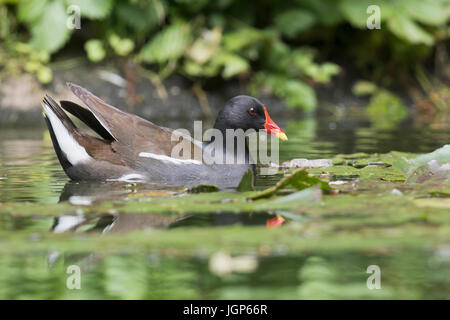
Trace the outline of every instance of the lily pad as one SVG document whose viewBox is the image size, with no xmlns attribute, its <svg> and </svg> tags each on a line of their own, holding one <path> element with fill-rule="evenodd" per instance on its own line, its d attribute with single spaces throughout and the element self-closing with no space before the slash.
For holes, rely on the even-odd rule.
<svg viewBox="0 0 450 320">
<path fill-rule="evenodd" d="M 273 195 L 279 190 L 289 185 L 293 187 L 298 190 L 302 190 L 310 187 L 315 185 L 319 185 L 323 191 L 332 189 L 328 184 L 328 183 L 323 181 L 316 177 L 310 176 L 307 170 L 303 168 L 294 171 L 293 173 L 286 176 L 273 186 L 255 194 L 247 197 L 254 200 L 269 197 Z"/>
<path fill-rule="evenodd" d="M 299 207 L 303 203 L 312 203 L 320 201 L 322 196 L 322 191 L 318 186 L 310 188 L 295 192 L 286 196 L 281 197 L 271 201 L 267 202 L 261 204 L 256 206 L 256 209 L 265 210 L 263 209 L 269 210 L 273 208 L 280 209 L 286 209 Z"/>
<path fill-rule="evenodd" d="M 219 191 L 219 188 L 215 185 L 200 185 L 192 187 L 188 191 L 188 193 L 202 193 L 215 192 Z"/>
<path fill-rule="evenodd" d="M 407 183 L 420 183 L 428 181 L 433 181 L 450 182 L 450 145 L 446 145 L 430 153 L 422 155 L 412 159 L 408 159 L 404 157 L 397 159 L 393 164 L 407 179 Z"/>
</svg>

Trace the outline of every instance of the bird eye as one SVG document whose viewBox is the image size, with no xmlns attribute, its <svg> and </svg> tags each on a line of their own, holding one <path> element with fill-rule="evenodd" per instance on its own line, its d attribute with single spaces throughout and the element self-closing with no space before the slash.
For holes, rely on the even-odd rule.
<svg viewBox="0 0 450 320">
<path fill-rule="evenodd" d="M 254 116 L 256 113 L 255 107 L 254 109 L 253 107 L 249 109 L 248 112 L 251 116 Z"/>
</svg>

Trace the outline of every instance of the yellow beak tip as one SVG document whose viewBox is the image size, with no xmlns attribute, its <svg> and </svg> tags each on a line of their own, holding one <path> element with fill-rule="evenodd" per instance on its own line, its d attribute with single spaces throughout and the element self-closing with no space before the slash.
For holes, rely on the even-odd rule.
<svg viewBox="0 0 450 320">
<path fill-rule="evenodd" d="M 287 141 L 288 140 L 287 135 L 283 132 L 278 132 L 275 136 L 279 139 L 285 141 Z"/>
<path fill-rule="evenodd" d="M 280 140 L 287 141 L 288 139 L 287 135 L 286 134 L 281 132 L 281 134 L 280 132 L 277 136 Z"/>
</svg>

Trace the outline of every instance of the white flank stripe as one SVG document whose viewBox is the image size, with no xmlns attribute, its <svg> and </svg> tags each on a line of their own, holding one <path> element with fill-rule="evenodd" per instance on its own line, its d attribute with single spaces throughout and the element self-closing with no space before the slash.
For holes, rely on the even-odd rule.
<svg viewBox="0 0 450 320">
<path fill-rule="evenodd" d="M 49 106 L 44 103 L 42 105 L 49 120 L 51 124 L 60 148 L 64 152 L 66 156 L 68 161 L 73 165 L 80 163 L 85 162 L 92 159 L 88 154 L 84 148 L 80 145 L 77 142 L 70 134 L 63 124 Z"/>
<path fill-rule="evenodd" d="M 135 173 L 130 173 L 132 174 L 127 174 L 120 177 L 116 179 L 107 179 L 107 181 L 115 181 L 132 182 L 138 182 L 145 181 L 145 177 L 143 175 Z"/>
<path fill-rule="evenodd" d="M 174 158 L 164 155 L 160 155 L 152 153 L 144 152 L 142 152 L 138 155 L 141 157 L 152 158 L 154 159 L 172 163 L 178 165 L 185 164 L 189 164 L 202 165 L 202 162 L 198 161 L 199 160 L 185 159 L 180 159 Z"/>
<path fill-rule="evenodd" d="M 72 205 L 83 205 L 88 206 L 92 204 L 92 197 L 88 196 L 70 196 L 68 200 Z"/>
</svg>

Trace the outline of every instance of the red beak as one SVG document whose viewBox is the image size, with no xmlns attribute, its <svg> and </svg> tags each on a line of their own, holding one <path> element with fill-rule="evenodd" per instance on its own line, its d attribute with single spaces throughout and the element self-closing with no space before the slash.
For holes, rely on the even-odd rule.
<svg viewBox="0 0 450 320">
<path fill-rule="evenodd" d="M 276 123 L 271 119 L 269 115 L 266 107 L 264 106 L 266 121 L 265 125 L 264 125 L 266 132 L 284 141 L 288 140 L 288 139 L 286 135 Z"/>
</svg>

